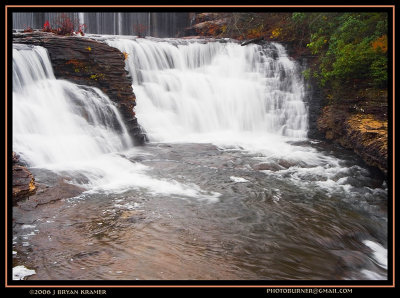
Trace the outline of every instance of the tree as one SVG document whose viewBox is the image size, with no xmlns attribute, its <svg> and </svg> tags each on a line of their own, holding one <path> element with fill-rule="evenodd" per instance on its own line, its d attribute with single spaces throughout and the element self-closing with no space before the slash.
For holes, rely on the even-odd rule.
<svg viewBox="0 0 400 298">
<path fill-rule="evenodd" d="M 356 86 L 361 83 L 375 87 L 385 87 L 387 80 L 387 13 L 353 13 L 322 13 L 315 16 L 303 16 L 303 21 L 307 18 L 310 31 L 310 41 L 307 45 L 313 54 L 317 55 L 319 59 L 317 68 L 314 74 L 320 81 L 322 86 L 333 88 L 339 86 Z M 293 18 L 299 18 L 298 15 Z"/>
</svg>

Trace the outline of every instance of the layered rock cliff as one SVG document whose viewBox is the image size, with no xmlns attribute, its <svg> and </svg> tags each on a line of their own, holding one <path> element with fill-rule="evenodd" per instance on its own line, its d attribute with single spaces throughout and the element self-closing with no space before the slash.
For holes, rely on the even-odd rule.
<svg viewBox="0 0 400 298">
<path fill-rule="evenodd" d="M 387 174 L 388 170 L 388 125 L 387 120 L 379 119 L 376 115 L 361 112 L 355 113 L 350 111 L 342 106 L 337 106 L 332 105 L 324 107 L 318 122 L 318 127 L 320 131 L 324 133 L 326 139 L 335 141 L 344 147 L 351 149 L 363 159 L 366 164 L 379 168 L 383 173 Z"/>
<path fill-rule="evenodd" d="M 105 93 L 117 106 L 123 118 L 128 130 L 136 145 L 144 144 L 146 137 L 139 125 L 134 110 L 135 103 L 136 98 L 132 88 L 132 80 L 125 69 L 125 55 L 115 48 L 111 47 L 106 44 L 86 37 L 74 36 L 60 36 L 52 33 L 38 32 L 30 33 L 14 33 L 13 38 L 13 43 L 22 43 L 42 46 L 47 49 L 50 57 L 56 78 L 69 80 L 75 83 L 97 87 Z"/>
</svg>

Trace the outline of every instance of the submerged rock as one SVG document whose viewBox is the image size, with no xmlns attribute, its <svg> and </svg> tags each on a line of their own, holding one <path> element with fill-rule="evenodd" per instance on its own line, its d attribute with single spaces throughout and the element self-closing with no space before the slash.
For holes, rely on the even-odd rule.
<svg viewBox="0 0 400 298">
<path fill-rule="evenodd" d="M 264 170 L 273 171 L 278 171 L 282 169 L 281 166 L 275 163 L 261 163 L 254 166 L 253 165 L 253 169 L 261 171 L 266 171 Z"/>
<path fill-rule="evenodd" d="M 56 184 L 49 187 L 49 186 L 39 183 L 37 186 L 37 192 L 33 195 L 24 201 L 18 203 L 19 208 L 27 211 L 32 210 L 40 205 L 51 203 L 60 200 L 75 197 L 79 195 L 87 189 L 81 187 L 67 183 L 63 178 L 59 178 Z"/>
</svg>

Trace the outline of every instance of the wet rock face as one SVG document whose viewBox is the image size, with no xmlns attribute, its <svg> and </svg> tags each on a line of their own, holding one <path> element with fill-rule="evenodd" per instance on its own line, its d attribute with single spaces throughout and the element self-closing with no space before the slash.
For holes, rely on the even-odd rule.
<svg viewBox="0 0 400 298">
<path fill-rule="evenodd" d="M 125 69 L 125 55 L 115 48 L 111 47 L 104 43 L 87 38 L 76 36 L 59 36 L 52 33 L 36 32 L 31 33 L 19 34 L 13 34 L 13 42 L 43 46 L 47 49 L 50 57 L 56 78 L 69 80 L 77 84 L 86 85 L 96 87 L 103 91 L 112 101 L 116 103 L 131 135 L 136 145 L 142 145 L 146 138 L 136 119 L 134 109 L 136 99 L 132 87 L 132 80 Z"/>
<path fill-rule="evenodd" d="M 323 108 L 322 116 L 318 120 L 318 129 L 325 134 L 326 139 L 333 140 L 337 142 L 344 147 L 354 150 L 368 165 L 379 168 L 383 173 L 387 174 L 388 164 L 388 126 L 387 121 L 379 119 L 372 114 L 356 113 L 349 113 L 346 109 L 330 106 Z"/>
<path fill-rule="evenodd" d="M 315 79 L 311 79 L 306 81 L 305 90 L 305 97 L 304 99 L 307 104 L 308 110 L 308 138 L 323 140 L 325 136 L 318 128 L 317 122 L 320 116 L 321 116 L 322 110 L 326 102 L 321 89 Z M 308 59 L 298 59 L 301 61 L 302 69 L 306 69 L 307 65 L 310 65 Z"/>
<path fill-rule="evenodd" d="M 13 204 L 16 204 L 17 202 L 27 198 L 35 194 L 37 189 L 35 182 L 35 180 L 33 176 L 27 168 L 21 164 L 19 160 L 19 156 L 13 152 L 12 159 L 13 163 L 12 170 L 12 192 Z"/>
<path fill-rule="evenodd" d="M 214 36 L 220 34 L 224 31 L 223 27 L 228 25 L 231 17 L 228 13 L 197 13 L 193 21 L 194 24 L 191 26 L 186 28 L 183 32 L 183 36 Z"/>
</svg>

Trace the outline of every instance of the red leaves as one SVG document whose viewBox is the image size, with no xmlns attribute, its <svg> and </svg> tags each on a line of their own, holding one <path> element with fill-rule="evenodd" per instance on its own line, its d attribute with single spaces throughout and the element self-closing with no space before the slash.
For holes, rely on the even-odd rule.
<svg viewBox="0 0 400 298">
<path fill-rule="evenodd" d="M 62 14 L 61 15 L 56 22 L 56 23 L 58 26 L 57 30 L 56 28 L 56 33 L 60 35 L 72 35 L 74 32 L 74 28 L 75 26 L 74 21 L 70 20 L 72 19 L 67 16 L 68 15 Z"/>
<path fill-rule="evenodd" d="M 85 35 L 82 29 L 86 28 L 86 24 L 79 24 L 79 22 L 75 19 L 71 19 L 68 15 L 64 14 L 61 14 L 57 19 L 55 22 L 56 26 L 55 30 L 51 26 L 48 20 L 44 23 L 42 30 L 44 32 L 51 32 L 60 35 L 70 35 L 79 34 L 83 36 Z M 78 27 L 78 31 L 76 33 L 75 30 L 76 27 Z M 30 32 L 32 31 L 28 31 L 26 32 Z"/>
<path fill-rule="evenodd" d="M 47 19 L 43 26 L 42 31 L 45 32 L 52 32 L 52 29 L 48 20 Z"/>
</svg>

